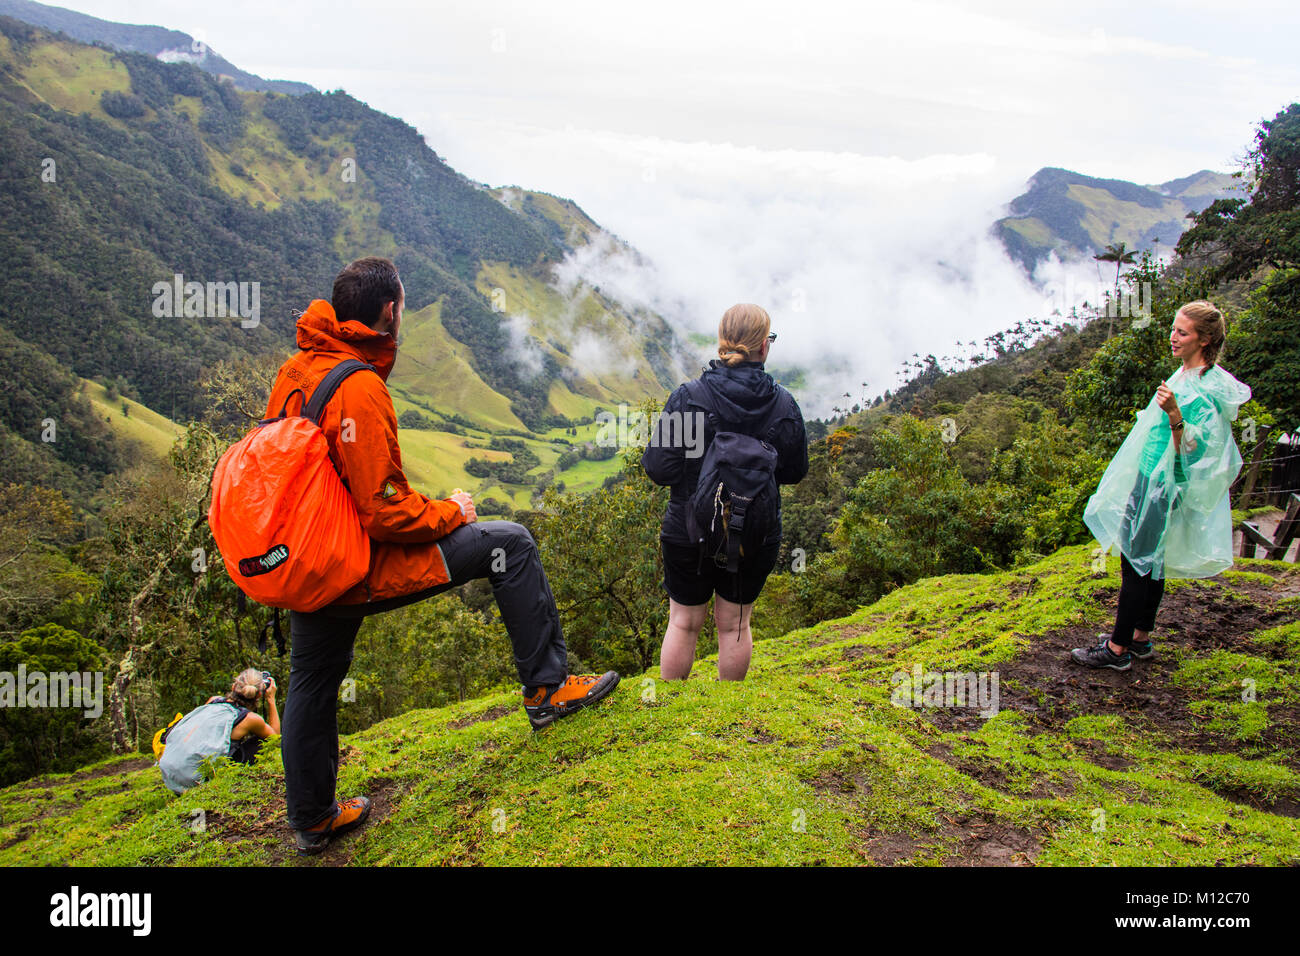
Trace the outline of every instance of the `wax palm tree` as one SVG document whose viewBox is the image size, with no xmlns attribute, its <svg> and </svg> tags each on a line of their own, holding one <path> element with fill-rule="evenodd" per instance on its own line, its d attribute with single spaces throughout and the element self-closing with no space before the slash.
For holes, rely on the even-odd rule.
<svg viewBox="0 0 1300 956">
<path fill-rule="evenodd" d="M 1094 255 L 1094 259 L 1100 262 L 1116 262 L 1115 298 L 1113 307 L 1107 310 L 1110 314 L 1110 322 L 1108 330 L 1108 339 L 1113 333 L 1113 329 L 1115 314 L 1118 309 L 1120 292 L 1119 279 L 1122 266 L 1126 264 L 1135 264 L 1136 250 L 1126 250 L 1126 243 L 1122 242 L 1115 245 L 1108 245 L 1105 252 L 1101 254 Z"/>
</svg>

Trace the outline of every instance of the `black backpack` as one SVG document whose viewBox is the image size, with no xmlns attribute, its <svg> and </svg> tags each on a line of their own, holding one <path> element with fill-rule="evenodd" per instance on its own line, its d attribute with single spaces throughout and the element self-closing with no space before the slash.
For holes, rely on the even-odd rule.
<svg viewBox="0 0 1300 956">
<path fill-rule="evenodd" d="M 705 409 L 715 433 L 702 461 L 698 484 L 687 502 L 685 518 L 687 536 L 700 549 L 700 570 L 706 555 L 719 567 L 738 574 L 742 554 L 756 554 L 778 521 L 779 495 L 775 473 L 778 461 L 777 449 L 765 440 L 745 433 L 719 429 L 722 423 L 708 387 L 698 379 L 685 384 L 692 403 Z M 780 402 L 757 432 L 765 437 L 770 433 Z"/>
</svg>

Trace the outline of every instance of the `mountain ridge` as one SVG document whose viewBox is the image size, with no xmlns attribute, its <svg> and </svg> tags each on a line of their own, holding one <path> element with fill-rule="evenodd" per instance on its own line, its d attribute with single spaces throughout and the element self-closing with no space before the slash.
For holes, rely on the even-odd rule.
<svg viewBox="0 0 1300 956">
<path fill-rule="evenodd" d="M 1204 170 L 1157 185 L 1145 186 L 1123 180 L 1092 177 L 1059 167 L 1044 167 L 1029 178 L 1026 191 L 1008 203 L 1009 215 L 997 220 L 991 228 L 1011 256 L 1031 277 L 1038 263 L 1054 252 L 1063 259 L 1089 256 L 1122 241 L 1130 250 L 1149 251 L 1158 245 L 1170 251 L 1186 227 L 1185 217 L 1201 211 L 1216 199 L 1241 193 L 1242 182 L 1233 175 Z"/>
<path fill-rule="evenodd" d="M 218 77 L 230 77 L 239 89 L 295 94 L 310 92 L 315 89 L 308 84 L 295 81 L 267 80 L 242 70 L 187 33 L 159 26 L 128 24 L 105 20 L 60 7 L 37 3 L 32 0 L 0 0 L 0 16 L 7 16 L 47 29 L 60 32 L 72 39 L 88 43 L 102 43 L 119 50 L 148 54 L 168 62 L 189 62 Z"/>
</svg>

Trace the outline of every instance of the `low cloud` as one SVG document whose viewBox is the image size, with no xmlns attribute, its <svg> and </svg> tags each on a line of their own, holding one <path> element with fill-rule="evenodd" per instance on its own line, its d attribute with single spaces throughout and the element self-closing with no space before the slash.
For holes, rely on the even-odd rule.
<svg viewBox="0 0 1300 956">
<path fill-rule="evenodd" d="M 510 359 L 517 367 L 521 376 L 526 380 L 530 380 L 542 372 L 544 365 L 544 354 L 536 339 L 530 333 L 532 322 L 527 314 L 507 314 L 503 322 L 510 339 Z"/>
<path fill-rule="evenodd" d="M 585 210 L 621 235 L 635 236 L 636 254 L 625 251 L 613 237 L 605 237 L 565 259 L 556 272 L 557 288 L 573 289 L 583 280 L 631 307 L 653 308 L 683 330 L 715 335 L 718 318 L 732 303 L 753 301 L 768 309 L 779 337 L 769 361 L 776 368 L 798 366 L 809 372 L 800 399 L 807 414 L 827 415 L 846 391 L 859 398 L 897 387 L 899 365 L 913 354 L 957 355 L 956 342 L 982 338 L 1031 317 L 1047 318 L 1053 309 L 1042 289 L 1011 261 L 988 228 L 1025 184 L 982 153 L 936 155 L 917 160 L 812 151 L 770 150 L 711 143 L 683 143 L 589 131 L 554 132 L 517 129 L 523 148 L 586 157 Z"/>
</svg>

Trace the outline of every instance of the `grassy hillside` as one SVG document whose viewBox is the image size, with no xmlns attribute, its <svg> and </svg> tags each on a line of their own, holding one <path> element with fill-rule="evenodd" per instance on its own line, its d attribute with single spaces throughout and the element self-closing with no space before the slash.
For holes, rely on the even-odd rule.
<svg viewBox="0 0 1300 956">
<path fill-rule="evenodd" d="M 691 681 L 667 684 L 651 674 L 626 680 L 607 703 L 536 734 L 530 730 L 514 690 L 440 710 L 410 712 L 343 740 L 340 793 L 372 795 L 373 821 L 306 865 L 611 863 L 616 864 L 1210 865 L 1300 863 L 1300 769 L 1296 749 L 1300 696 L 1300 569 L 1278 563 L 1245 561 L 1215 581 L 1172 583 L 1161 614 L 1158 656 L 1126 673 L 1086 671 L 1067 662 L 1068 648 L 1093 639 L 1111 620 L 1118 583 L 1117 563 L 1094 575 L 1088 547 L 1074 547 L 1016 573 L 930 578 L 845 618 L 759 642 L 749 680 L 740 685 L 715 682 L 712 662 L 700 662 Z M 148 758 L 119 758 L 67 776 L 39 778 L 0 792 L 0 863 L 134 865 L 298 863 L 286 828 L 279 751 L 274 745 L 254 768 L 231 767 L 179 800 L 168 795 Z M 891 705 L 892 674 L 923 670 L 997 672 L 1001 709 L 991 719 L 961 708 L 910 708 Z M 1241 701 L 1246 677 L 1257 699 Z"/>
<path fill-rule="evenodd" d="M 404 469 L 414 488 L 433 497 L 459 487 L 473 493 L 481 503 L 489 497 L 519 510 L 533 507 L 533 485 L 507 485 L 470 475 L 463 466 L 472 457 L 494 461 L 509 461 L 511 453 L 486 447 L 495 431 L 523 428 L 510 414 L 508 401 L 478 379 L 458 355 L 461 346 L 440 330 L 434 306 L 411 315 L 416 327 L 412 333 L 403 332 L 404 345 L 388 387 L 398 416 L 411 409 L 426 414 L 455 414 L 464 404 L 480 410 L 475 420 L 488 423 L 482 429 L 466 429 L 466 434 L 411 428 L 398 429 Z M 117 436 L 142 447 L 145 454 L 164 459 L 183 427 L 135 400 L 120 397 L 110 402 L 105 386 L 83 379 L 84 394 L 97 414 Z M 579 427 L 576 437 L 557 428 L 537 437 L 520 438 L 541 462 L 530 473 L 535 475 L 555 467 L 558 457 L 572 446 L 557 439 L 578 444 L 596 439 L 600 426 L 592 422 Z M 599 461 L 584 460 L 556 475 L 568 491 L 593 491 L 620 468 L 618 459 Z M 437 355 L 432 368 L 422 364 L 419 355 Z M 431 393 L 445 400 L 445 405 L 433 404 L 426 396 Z M 425 349 L 423 344 L 437 340 L 441 345 Z"/>
<path fill-rule="evenodd" d="M 421 399 L 428 401 L 434 411 L 464 416 L 489 429 L 523 429 L 524 425 L 511 410 L 509 400 L 486 384 L 473 369 L 467 348 L 448 334 L 441 320 L 439 303 L 420 310 L 404 313 L 400 350 L 388 383 L 396 406 L 400 396 L 417 402 Z M 398 407 L 398 415 L 405 409 Z"/>
<path fill-rule="evenodd" d="M 170 419 L 135 401 L 121 397 L 111 400 L 107 397 L 107 388 L 97 383 L 84 380 L 84 393 L 92 406 L 113 430 L 119 436 L 141 444 L 149 453 L 164 458 L 170 450 L 174 441 L 185 430 Z"/>
<path fill-rule="evenodd" d="M 588 416 L 600 405 L 664 396 L 689 376 L 683 363 L 662 354 L 658 370 L 652 362 L 651 342 L 641 341 L 648 333 L 616 303 L 583 283 L 568 295 L 531 272 L 503 262 L 483 262 L 476 281 L 478 291 L 487 298 L 497 297 L 502 312 L 523 323 L 537 350 L 546 354 L 569 373 L 551 388 L 548 410 L 575 417 Z M 648 327 L 671 337 L 669 328 L 659 319 Z M 555 385 L 572 394 L 568 397 L 556 392 Z"/>
<path fill-rule="evenodd" d="M 556 241 L 568 248 L 576 248 L 587 244 L 597 238 L 602 229 L 572 201 L 541 192 L 513 187 L 505 187 L 491 191 L 503 204 L 526 217 Z"/>
</svg>

